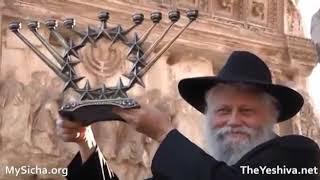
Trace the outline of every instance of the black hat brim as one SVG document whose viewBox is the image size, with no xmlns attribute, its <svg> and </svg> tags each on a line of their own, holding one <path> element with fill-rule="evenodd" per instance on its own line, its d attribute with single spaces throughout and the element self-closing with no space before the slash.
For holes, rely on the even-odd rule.
<svg viewBox="0 0 320 180">
<path fill-rule="evenodd" d="M 303 105 L 304 101 L 303 97 L 296 91 L 292 89 L 285 86 L 256 81 L 236 81 L 223 79 L 216 76 L 208 76 L 206 77 L 202 77 L 190 78 L 184 79 L 180 81 L 178 87 L 180 95 L 191 105 L 196 109 L 202 113 L 205 113 L 206 105 L 205 98 L 205 94 L 209 89 L 213 87 L 219 83 L 241 83 L 254 85 L 262 89 L 266 92 L 273 96 L 274 98 L 278 100 L 280 107 L 280 113 L 278 119 L 278 123 L 289 119 L 298 113 Z"/>
</svg>

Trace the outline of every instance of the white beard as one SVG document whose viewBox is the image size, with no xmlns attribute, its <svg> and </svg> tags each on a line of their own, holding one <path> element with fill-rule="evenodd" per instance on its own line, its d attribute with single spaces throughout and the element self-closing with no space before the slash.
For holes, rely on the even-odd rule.
<svg viewBox="0 0 320 180">
<path fill-rule="evenodd" d="M 205 119 L 204 128 L 205 139 L 207 140 L 207 147 L 208 153 L 218 161 L 222 161 L 229 165 L 232 165 L 239 161 L 244 155 L 258 145 L 272 139 L 276 136 L 273 131 L 273 124 L 267 124 L 262 127 L 258 129 L 254 129 L 246 127 L 236 127 L 238 128 L 225 127 L 218 129 L 212 129 L 209 120 Z M 234 138 L 227 135 L 232 132 L 240 132 L 249 134 L 249 136 L 242 136 Z"/>
</svg>

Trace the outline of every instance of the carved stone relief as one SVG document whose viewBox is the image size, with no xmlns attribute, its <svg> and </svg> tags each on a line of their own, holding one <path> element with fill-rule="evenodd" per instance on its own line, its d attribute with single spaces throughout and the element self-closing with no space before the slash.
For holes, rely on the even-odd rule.
<svg viewBox="0 0 320 180">
<path fill-rule="evenodd" d="M 214 0 L 213 3 L 213 11 L 212 13 L 218 16 L 225 16 L 230 18 L 237 19 L 239 18 L 239 12 L 240 8 L 239 5 L 239 1 L 242 1 L 240 0 Z"/>
<path fill-rule="evenodd" d="M 283 11 L 281 7 L 283 7 L 283 1 L 273 0 L 268 0 L 268 6 L 266 9 L 267 13 L 266 16 L 267 26 L 272 29 L 273 29 L 274 32 L 281 32 L 283 31 L 282 19 L 279 17 L 282 17 L 278 14 L 283 14 Z"/>
<path fill-rule="evenodd" d="M 296 6 L 291 0 L 287 0 L 287 4 L 285 13 L 286 15 L 285 21 L 286 23 L 286 33 L 291 34 L 289 35 L 303 36 L 303 30 L 302 25 L 300 12 L 299 12 L 297 7 Z"/>
<path fill-rule="evenodd" d="M 319 132 L 320 127 L 319 123 L 315 115 L 314 116 L 313 108 L 309 101 L 307 101 L 309 100 L 305 101 L 304 105 L 297 118 L 293 125 L 295 134 L 300 134 L 309 137 L 313 139 L 319 144 L 320 144 L 320 130 Z M 307 99 L 311 97 L 308 97 L 306 93 L 304 93 L 304 97 Z"/>
<path fill-rule="evenodd" d="M 261 18 L 259 19 L 264 20 L 265 16 L 265 7 L 264 3 L 260 2 L 253 1 L 252 4 L 252 11 L 251 9 L 252 16 L 256 17 L 257 18 Z"/>
<path fill-rule="evenodd" d="M 173 1 L 171 2 L 177 6 L 175 7 L 179 7 L 192 8 L 196 8 L 197 6 L 196 7 L 197 0 L 175 0 L 177 1 Z"/>
<path fill-rule="evenodd" d="M 252 31 L 259 32 L 277 32 L 282 29 L 281 25 L 282 19 L 277 15 L 283 13 L 281 9 L 284 5 L 282 1 L 272 0 L 181 0 L 177 1 L 169 0 L 153 0 L 150 4 L 156 4 L 156 6 L 170 8 L 170 9 L 175 8 L 187 9 L 188 8 L 196 8 L 200 10 L 201 14 L 205 17 L 213 17 L 213 21 L 214 20 L 220 23 L 235 25 Z M 151 2 L 144 0 L 143 2 L 139 0 L 139 3 L 149 5 Z M 247 23 L 249 20 L 250 24 Z"/>
<path fill-rule="evenodd" d="M 101 39 L 101 40 L 95 43 L 95 45 L 88 45 L 81 49 L 80 58 L 80 59 L 83 63 L 85 69 L 94 75 L 100 78 L 109 78 L 113 76 L 115 76 L 115 74 L 119 74 L 118 71 L 120 71 L 124 72 L 124 71 L 127 67 L 127 61 L 123 61 L 126 59 L 126 54 L 124 53 L 127 47 L 127 46 L 123 44 L 118 42 L 114 44 L 111 47 L 111 42 Z"/>
<path fill-rule="evenodd" d="M 218 0 L 220 7 L 220 8 L 225 10 L 229 12 L 230 13 L 232 12 L 234 4 L 234 0 Z"/>
<path fill-rule="evenodd" d="M 268 1 L 262 0 L 250 0 L 249 2 L 248 9 L 248 13 L 247 18 L 250 22 L 261 25 L 266 26 L 267 24 L 267 18 Z"/>
<path fill-rule="evenodd" d="M 207 13 L 208 12 L 211 10 L 211 6 L 210 5 L 212 4 L 212 0 L 200 0 L 199 3 L 199 10 Z"/>
</svg>

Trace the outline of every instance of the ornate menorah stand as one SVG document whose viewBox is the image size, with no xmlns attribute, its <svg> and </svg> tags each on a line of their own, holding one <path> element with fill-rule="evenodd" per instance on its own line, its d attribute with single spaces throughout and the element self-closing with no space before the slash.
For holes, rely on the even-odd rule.
<svg viewBox="0 0 320 180">
<path fill-rule="evenodd" d="M 153 23 L 140 37 L 136 31 L 130 38 L 129 34 L 136 27 L 142 24 L 144 20 L 144 15 L 137 13 L 132 16 L 133 25 L 126 30 L 120 25 L 111 28 L 107 23 L 109 19 L 109 12 L 100 12 L 97 17 L 100 21 L 100 26 L 93 28 L 88 26 L 86 30 L 79 30 L 76 26 L 75 20 L 71 18 L 64 19 L 63 26 L 74 33 L 80 41 L 76 41 L 73 37 L 63 37 L 61 33 L 57 30 L 58 26 L 58 21 L 53 19 L 47 20 L 45 24 L 51 34 L 59 43 L 64 50 L 63 54 L 58 52 L 49 42 L 44 36 L 39 33 L 40 23 L 37 21 L 32 21 L 28 23 L 28 28 L 50 53 L 53 59 L 46 56 L 39 50 L 20 32 L 21 28 L 21 22 L 10 22 L 9 29 L 21 40 L 51 69 L 65 82 L 63 92 L 70 88 L 79 94 L 80 98 L 75 101 L 66 103 L 61 106 L 59 113 L 75 121 L 79 121 L 86 125 L 99 121 L 120 120 L 124 120 L 116 114 L 112 113 L 112 108 L 116 107 L 125 108 L 139 108 L 139 104 L 132 98 L 128 97 L 127 92 L 136 84 L 145 87 L 142 78 L 161 56 L 198 16 L 198 10 L 191 10 L 187 11 L 188 23 L 168 42 L 155 54 L 151 54 L 168 33 L 173 26 L 180 18 L 180 12 L 176 10 L 169 12 L 168 16 L 171 22 L 161 35 L 147 48 L 143 48 L 144 43 L 150 34 L 160 22 L 163 15 L 159 12 L 152 12 L 150 18 Z M 128 79 L 129 84 L 124 84 L 120 76 L 117 85 L 109 87 L 104 84 L 98 88 L 91 88 L 88 79 L 83 87 L 79 87 L 78 84 L 84 77 L 78 75 L 74 67 L 81 62 L 79 54 L 79 50 L 89 44 L 95 47 L 97 41 L 104 39 L 111 42 L 110 46 L 118 42 L 127 46 L 126 59 L 132 63 L 129 73 L 122 74 Z"/>
</svg>

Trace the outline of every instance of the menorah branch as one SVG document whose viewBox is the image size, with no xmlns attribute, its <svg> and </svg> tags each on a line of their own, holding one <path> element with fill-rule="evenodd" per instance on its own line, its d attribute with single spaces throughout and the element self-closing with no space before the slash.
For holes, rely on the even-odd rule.
<svg viewBox="0 0 320 180">
<path fill-rule="evenodd" d="M 49 19 L 45 23 L 52 36 L 57 39 L 65 52 L 62 56 L 41 34 L 38 30 L 40 27 L 38 21 L 31 21 L 28 25 L 29 29 L 33 34 L 50 53 L 55 61 L 53 61 L 36 48 L 31 42 L 20 33 L 21 23 L 17 22 L 13 22 L 9 25 L 9 29 L 23 42 L 51 69 L 65 82 L 63 93 L 69 88 L 79 94 L 76 101 L 65 103 L 58 112 L 82 123 L 88 125 L 98 121 L 113 120 L 123 120 L 111 111 L 113 107 L 127 108 L 138 108 L 139 104 L 133 99 L 127 96 L 127 92 L 136 84 L 145 87 L 142 77 L 155 63 L 166 50 L 171 47 L 177 39 L 198 16 L 198 11 L 192 10 L 187 12 L 187 16 L 190 21 L 167 43 L 154 56 L 150 58 L 150 56 L 155 49 L 165 37 L 173 26 L 180 18 L 180 12 L 175 10 L 168 13 L 169 18 L 171 22 L 168 26 L 148 49 L 145 49 L 144 43 L 155 28 L 160 22 L 163 15 L 159 12 L 152 12 L 150 18 L 153 23 L 141 36 L 136 32 L 131 32 L 144 21 L 144 15 L 140 13 L 136 13 L 132 17 L 133 24 L 128 29 L 124 29 L 125 26 L 120 24 L 115 27 L 107 27 L 107 22 L 109 18 L 109 12 L 103 12 L 99 13 L 98 18 L 100 21 L 100 26 L 94 27 L 88 25 L 86 30 L 82 31 L 75 29 L 75 19 L 67 18 L 63 23 L 65 28 L 73 32 L 76 35 L 63 36 L 57 30 L 58 24 L 57 20 Z M 92 52 L 102 44 L 97 42 L 102 40 L 107 41 L 105 45 L 112 48 L 104 48 L 101 52 L 108 61 L 114 61 L 121 53 L 125 53 L 121 48 L 117 49 L 119 44 L 129 48 L 127 56 L 121 56 L 127 58 L 132 64 L 129 72 L 123 75 L 130 80 L 128 84 L 123 84 L 121 76 L 116 85 L 108 87 L 104 84 L 98 88 L 92 88 L 89 81 L 86 82 L 84 87 L 79 87 L 78 82 L 82 81 L 85 77 L 78 76 L 77 72 L 74 66 L 81 62 L 85 52 L 89 49 Z M 95 69 L 102 68 L 95 63 L 95 61 L 90 61 L 86 64 Z M 89 42 L 89 48 L 86 48 Z"/>
<path fill-rule="evenodd" d="M 189 21 L 187 25 L 182 29 L 181 29 L 179 33 L 166 44 L 153 58 L 148 61 L 146 67 L 141 70 L 138 75 L 139 76 L 143 76 L 154 64 L 162 55 L 163 53 L 171 47 L 178 37 L 182 36 L 181 35 L 193 21 Z"/>
<path fill-rule="evenodd" d="M 15 33 L 17 37 L 21 39 L 34 53 L 36 53 L 39 58 L 51 69 L 59 76 L 62 80 L 67 81 L 68 79 L 54 63 L 53 64 L 49 58 L 48 58 L 41 52 L 35 47 L 33 46 L 31 42 L 26 39 L 19 31 L 20 26 L 21 27 L 20 23 L 14 22 L 10 24 L 9 27 L 13 33 Z"/>
<path fill-rule="evenodd" d="M 28 26 L 30 30 L 37 38 L 46 48 L 54 57 L 56 59 L 60 66 L 62 66 L 64 63 L 63 57 L 52 47 L 50 46 L 49 42 L 48 42 L 38 33 L 39 23 L 37 21 L 33 21 L 29 23 Z"/>
</svg>

